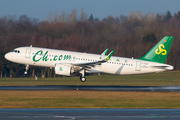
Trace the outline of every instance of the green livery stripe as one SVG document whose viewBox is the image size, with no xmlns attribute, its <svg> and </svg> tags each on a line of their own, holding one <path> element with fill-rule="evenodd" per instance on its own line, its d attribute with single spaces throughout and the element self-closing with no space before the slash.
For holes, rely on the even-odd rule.
<svg viewBox="0 0 180 120">
<path fill-rule="evenodd" d="M 141 58 L 139 58 L 140 60 L 153 61 L 151 62 L 165 63 L 165 61 L 167 57 L 169 51 L 174 38 L 173 36 L 166 36 L 156 44 L 146 55 Z"/>
</svg>

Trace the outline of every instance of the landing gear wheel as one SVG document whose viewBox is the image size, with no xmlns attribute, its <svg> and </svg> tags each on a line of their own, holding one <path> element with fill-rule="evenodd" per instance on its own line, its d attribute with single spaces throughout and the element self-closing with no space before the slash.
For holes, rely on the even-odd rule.
<svg viewBox="0 0 180 120">
<path fill-rule="evenodd" d="M 85 82 L 86 80 L 86 78 L 84 77 L 80 77 L 81 82 Z"/>
<path fill-rule="evenodd" d="M 85 69 L 83 69 L 79 71 L 80 75 L 80 80 L 83 82 L 87 81 L 86 80 L 85 76 L 84 78 L 85 74 Z"/>
</svg>

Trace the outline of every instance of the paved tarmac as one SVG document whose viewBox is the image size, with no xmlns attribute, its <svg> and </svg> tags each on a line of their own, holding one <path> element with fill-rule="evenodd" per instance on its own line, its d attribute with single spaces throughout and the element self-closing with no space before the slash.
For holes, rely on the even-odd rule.
<svg viewBox="0 0 180 120">
<path fill-rule="evenodd" d="M 167 120 L 180 120 L 180 109 L 0 109 L 0 120 L 46 120 L 73 120 L 117 120 L 121 119 L 122 120 L 142 120 L 146 119 L 151 120 L 162 120 L 160 119 Z"/>
<path fill-rule="evenodd" d="M 85 90 L 102 91 L 178 91 L 176 92 L 180 91 L 180 86 L 81 86 L 70 85 L 66 86 L 0 86 L 0 90 Z"/>
</svg>

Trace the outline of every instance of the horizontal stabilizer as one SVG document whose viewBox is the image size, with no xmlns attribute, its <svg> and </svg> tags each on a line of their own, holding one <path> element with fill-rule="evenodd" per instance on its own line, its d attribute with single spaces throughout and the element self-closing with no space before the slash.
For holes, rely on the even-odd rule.
<svg viewBox="0 0 180 120">
<path fill-rule="evenodd" d="M 173 70 L 173 66 L 169 65 L 167 66 L 150 66 L 150 68 L 155 69 L 160 69 L 169 70 Z"/>
</svg>

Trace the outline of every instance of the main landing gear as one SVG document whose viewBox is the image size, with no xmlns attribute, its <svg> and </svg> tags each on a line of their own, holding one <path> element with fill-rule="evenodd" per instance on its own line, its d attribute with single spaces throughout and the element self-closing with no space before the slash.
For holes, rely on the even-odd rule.
<svg viewBox="0 0 180 120">
<path fill-rule="evenodd" d="M 80 77 L 81 82 L 85 82 L 86 80 L 86 78 L 81 76 Z"/>
<path fill-rule="evenodd" d="M 85 75 L 84 77 L 85 73 L 85 70 L 83 68 L 80 72 L 79 70 L 80 76 L 80 78 L 81 82 L 85 82 L 86 80 Z"/>
</svg>

